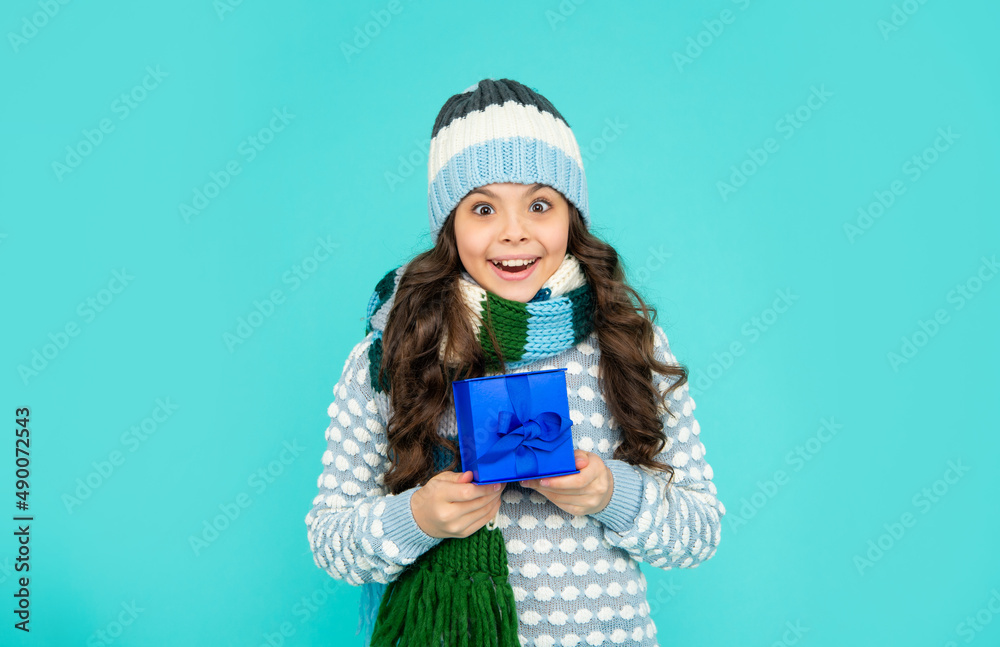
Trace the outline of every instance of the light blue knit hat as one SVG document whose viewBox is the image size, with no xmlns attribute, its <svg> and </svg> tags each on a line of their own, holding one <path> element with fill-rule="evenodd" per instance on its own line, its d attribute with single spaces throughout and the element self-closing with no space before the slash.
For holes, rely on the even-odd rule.
<svg viewBox="0 0 1000 647">
<path fill-rule="evenodd" d="M 578 209 L 586 226 L 590 227 L 586 181 L 580 149 L 566 120 L 544 96 L 513 80 L 487 78 L 449 98 L 437 116 L 432 132 L 428 164 L 428 203 L 431 234 L 435 241 L 448 216 L 470 190 L 492 183 L 548 184 L 557 190 Z"/>
</svg>

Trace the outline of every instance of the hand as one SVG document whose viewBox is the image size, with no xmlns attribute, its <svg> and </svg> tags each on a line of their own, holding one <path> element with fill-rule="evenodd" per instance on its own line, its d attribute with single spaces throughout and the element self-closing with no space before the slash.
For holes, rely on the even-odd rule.
<svg viewBox="0 0 1000 647">
<path fill-rule="evenodd" d="M 433 476 L 426 484 L 415 491 L 410 500 L 411 511 L 418 526 L 429 536 L 438 538 L 467 537 L 492 520 L 499 509 L 505 484 L 490 484 L 478 485 L 471 482 L 474 474 L 470 471 L 463 472 L 443 471 Z"/>
<path fill-rule="evenodd" d="M 521 485 L 537 491 L 553 502 L 556 506 L 573 515 L 582 515 L 593 514 L 602 510 L 606 507 L 613 494 L 613 477 L 610 470 L 597 454 L 578 449 L 574 450 L 576 467 L 581 473 L 521 481 Z"/>
</svg>

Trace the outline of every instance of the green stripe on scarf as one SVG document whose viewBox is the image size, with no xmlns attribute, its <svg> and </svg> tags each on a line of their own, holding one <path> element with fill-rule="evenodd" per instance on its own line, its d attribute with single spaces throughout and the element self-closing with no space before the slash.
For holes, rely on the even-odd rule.
<svg viewBox="0 0 1000 647">
<path fill-rule="evenodd" d="M 592 291 L 588 285 L 584 285 L 571 292 L 566 295 L 572 302 L 572 313 L 573 326 L 575 333 L 575 340 L 574 344 L 578 343 L 589 335 L 593 327 L 594 300 Z"/>
<path fill-rule="evenodd" d="M 527 340 L 528 323 L 529 317 L 526 304 L 501 297 L 491 292 L 486 292 L 487 297 L 481 304 L 481 316 L 483 323 L 480 327 L 479 340 L 485 355 L 487 368 L 491 370 L 499 370 L 500 363 L 489 337 L 488 326 L 492 326 L 506 363 L 517 361 L 522 357 Z"/>
</svg>

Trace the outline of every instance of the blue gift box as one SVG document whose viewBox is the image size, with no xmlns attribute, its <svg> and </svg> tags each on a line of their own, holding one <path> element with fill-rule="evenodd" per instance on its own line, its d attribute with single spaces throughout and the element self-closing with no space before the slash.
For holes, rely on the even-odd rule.
<svg viewBox="0 0 1000 647">
<path fill-rule="evenodd" d="M 568 404 L 565 368 L 552 369 L 452 381 L 452 386 L 456 415 L 462 471 L 473 471 L 473 481 L 478 484 L 506 482 L 579 473 L 576 469 Z"/>
</svg>

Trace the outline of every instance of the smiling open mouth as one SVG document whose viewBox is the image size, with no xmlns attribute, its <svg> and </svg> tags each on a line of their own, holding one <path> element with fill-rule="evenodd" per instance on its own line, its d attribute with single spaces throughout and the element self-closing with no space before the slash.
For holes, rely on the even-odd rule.
<svg viewBox="0 0 1000 647">
<path fill-rule="evenodd" d="M 537 259 L 531 260 L 497 261 L 492 261 L 492 263 L 502 271 L 510 273 L 518 273 L 523 272 L 531 268 Z"/>
</svg>

